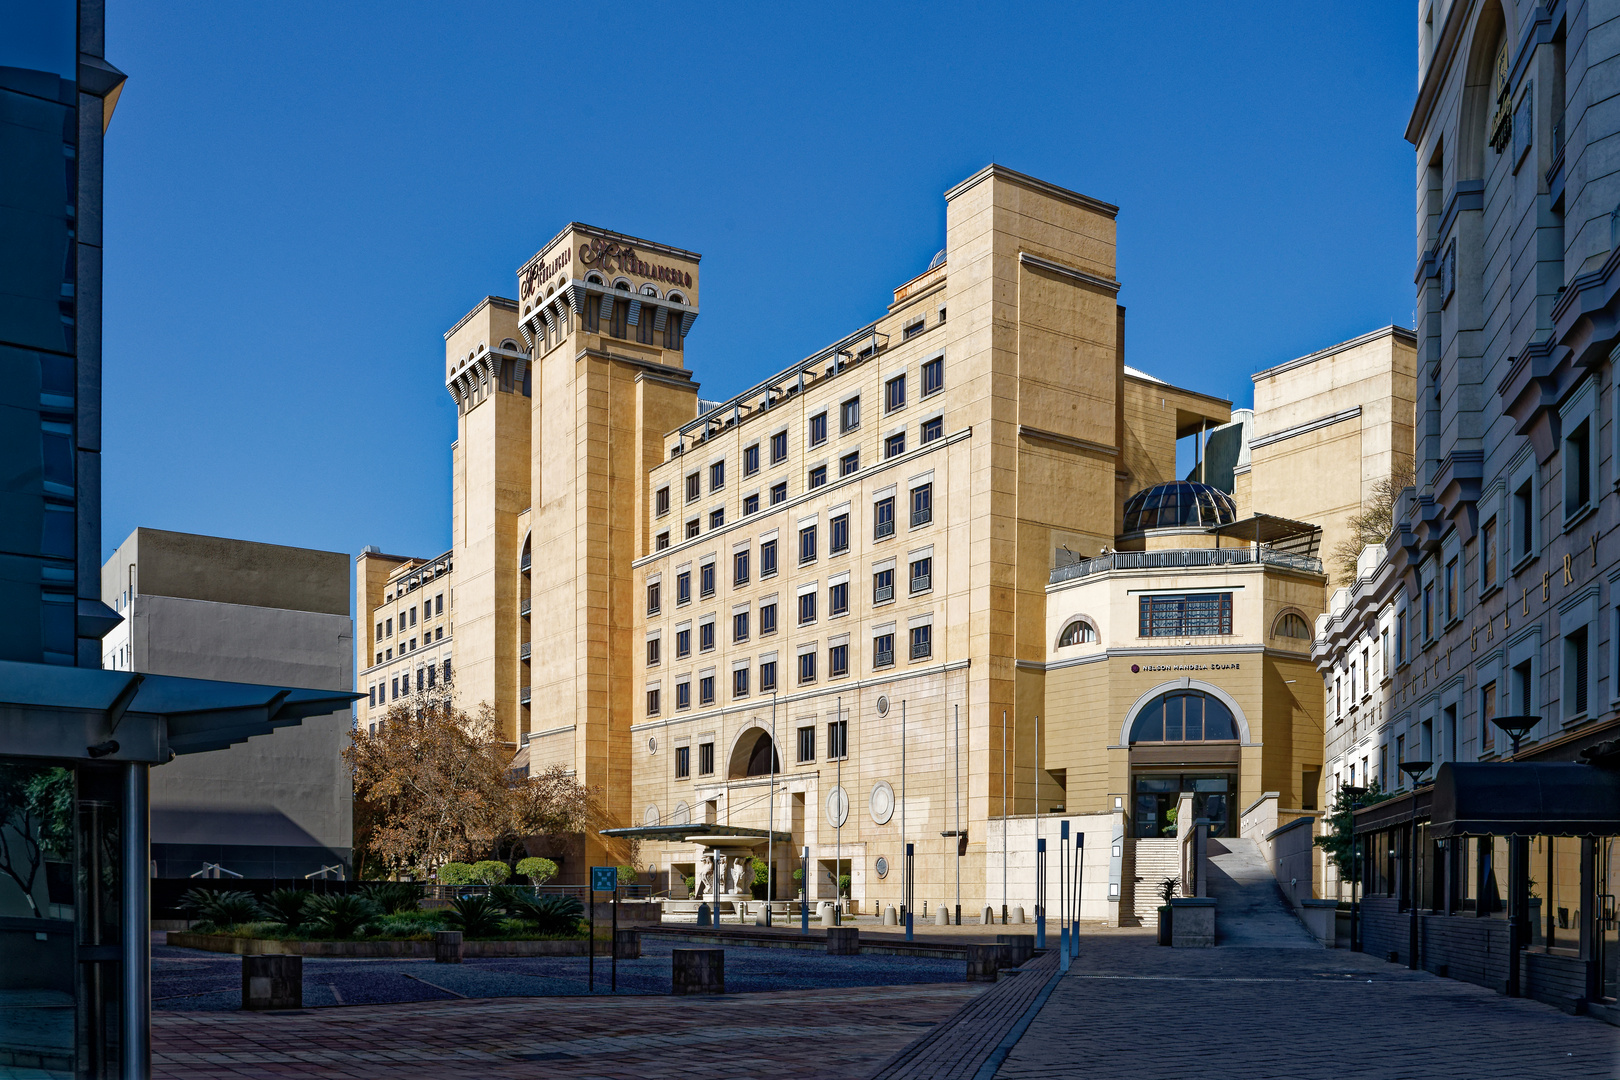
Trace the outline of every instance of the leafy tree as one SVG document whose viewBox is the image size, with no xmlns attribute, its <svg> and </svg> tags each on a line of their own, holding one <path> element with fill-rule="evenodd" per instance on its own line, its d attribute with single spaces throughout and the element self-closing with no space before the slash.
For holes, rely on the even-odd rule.
<svg viewBox="0 0 1620 1080">
<path fill-rule="evenodd" d="M 1392 797 L 1391 793 L 1385 792 L 1377 780 L 1373 780 L 1367 787 L 1364 794 L 1352 796 L 1342 786 L 1336 794 L 1333 805 L 1326 819 L 1329 831 L 1324 835 L 1315 837 L 1314 844 L 1322 848 L 1333 862 L 1342 880 L 1349 881 L 1355 878 L 1353 863 L 1354 839 L 1353 830 L 1355 809 L 1372 805 Z"/>
<path fill-rule="evenodd" d="M 1328 558 L 1339 584 L 1349 584 L 1355 580 L 1358 563 L 1362 550 L 1369 545 L 1383 545 L 1395 525 L 1394 514 L 1401 491 L 1414 483 L 1415 473 L 1412 458 L 1396 458 L 1390 475 L 1375 482 L 1370 498 L 1363 501 L 1361 509 L 1347 520 L 1348 533 L 1335 544 Z"/>
<path fill-rule="evenodd" d="M 66 768 L 0 763 L 0 870 L 15 882 L 36 918 L 42 915 L 34 895 L 38 871 L 49 855 L 61 860 L 71 860 L 73 840 L 73 776 Z"/>
<path fill-rule="evenodd" d="M 554 861 L 541 857 L 527 857 L 518 861 L 516 868 L 517 874 L 528 879 L 532 885 L 539 886 L 553 879 L 558 872 L 558 866 Z"/>
<path fill-rule="evenodd" d="M 631 886 L 636 884 L 639 876 L 637 869 L 632 865 L 621 864 L 616 868 L 617 882 L 619 886 Z"/>
<path fill-rule="evenodd" d="M 476 873 L 472 864 L 460 862 L 446 862 L 439 867 L 437 875 L 438 883 L 442 885 L 455 886 L 468 885 L 476 883 Z"/>
<path fill-rule="evenodd" d="M 488 885 L 496 885 L 505 883 L 512 873 L 506 863 L 493 860 L 482 860 L 472 865 L 473 878 L 476 883 Z"/>
</svg>

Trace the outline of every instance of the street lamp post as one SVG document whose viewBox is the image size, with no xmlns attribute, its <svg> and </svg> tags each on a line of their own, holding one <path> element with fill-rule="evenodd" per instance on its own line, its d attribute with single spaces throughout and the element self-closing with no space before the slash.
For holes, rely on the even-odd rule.
<svg viewBox="0 0 1620 1080">
<path fill-rule="evenodd" d="M 1419 891 L 1418 874 L 1418 837 L 1415 813 L 1409 828 L 1410 839 L 1408 861 L 1409 901 L 1410 905 L 1409 926 L 1409 969 L 1417 970 L 1419 966 L 1418 953 L 1419 941 L 1418 918 Z M 1429 760 L 1407 760 L 1399 763 L 1401 770 L 1411 778 L 1414 790 L 1414 812 L 1416 788 L 1421 784 L 1423 776 L 1433 764 Z"/>
<path fill-rule="evenodd" d="M 1521 741 L 1541 720 L 1540 716 L 1517 715 L 1513 716 L 1498 716 L 1493 718 L 1493 723 L 1509 735 L 1512 742 L 1511 756 L 1516 759 L 1519 753 Z"/>
</svg>

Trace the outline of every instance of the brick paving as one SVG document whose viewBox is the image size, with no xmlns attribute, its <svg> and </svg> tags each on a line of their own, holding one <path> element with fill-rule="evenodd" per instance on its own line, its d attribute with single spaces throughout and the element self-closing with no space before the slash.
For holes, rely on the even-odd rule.
<svg viewBox="0 0 1620 1080">
<path fill-rule="evenodd" d="M 1508 998 L 1478 986 L 1417 972 L 1351 951 L 1250 948 L 1179 950 L 1156 947 L 1148 935 L 1083 935 L 1080 954 L 996 1073 L 997 1080 L 1043 1080 L 1081 1076 L 1091 1080 L 1191 1077 L 1254 1080 L 1330 1077 L 1341 1080 L 1429 1077 L 1602 1080 L 1620 1077 L 1620 1030 L 1594 1018 L 1571 1016 L 1538 1002 Z"/>
<path fill-rule="evenodd" d="M 544 1077 L 571 1080 L 633 1080 L 692 1075 L 732 1077 L 841 1078 L 862 1076 L 986 989 L 978 984 L 954 983 L 739 994 L 699 998 L 637 997 L 471 999 L 269 1013 L 155 1012 L 152 1024 L 154 1077 L 194 1080 L 315 1076 L 356 1080 L 403 1077 Z"/>
</svg>

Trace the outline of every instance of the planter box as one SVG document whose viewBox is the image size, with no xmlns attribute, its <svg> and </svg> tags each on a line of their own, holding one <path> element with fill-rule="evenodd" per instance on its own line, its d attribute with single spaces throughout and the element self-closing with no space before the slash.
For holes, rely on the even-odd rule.
<svg viewBox="0 0 1620 1080">
<path fill-rule="evenodd" d="M 307 941 L 247 938 L 227 935 L 169 931 L 166 942 L 173 946 L 240 955 L 294 955 L 312 957 L 353 958 L 417 958 L 431 960 L 435 958 L 435 941 Z M 463 941 L 462 956 L 466 958 L 496 958 L 542 956 L 585 956 L 589 950 L 589 940 L 562 940 Z"/>
<path fill-rule="evenodd" d="M 1215 925 L 1216 901 L 1212 898 L 1176 898 L 1171 901 L 1173 910 L 1171 942 L 1174 948 L 1206 948 L 1215 946 Z"/>
</svg>

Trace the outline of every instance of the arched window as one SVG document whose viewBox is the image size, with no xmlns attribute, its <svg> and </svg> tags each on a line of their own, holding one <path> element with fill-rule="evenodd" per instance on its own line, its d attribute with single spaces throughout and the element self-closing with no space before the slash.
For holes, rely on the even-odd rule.
<svg viewBox="0 0 1620 1080">
<path fill-rule="evenodd" d="M 1132 726 L 1129 742 L 1186 742 L 1233 741 L 1238 738 L 1236 722 L 1229 708 L 1216 697 L 1197 690 L 1176 690 L 1157 696 L 1140 710 Z"/>
<path fill-rule="evenodd" d="M 601 274 L 593 271 L 586 275 L 586 281 L 592 284 L 601 285 L 605 284 L 604 279 Z"/>
<path fill-rule="evenodd" d="M 656 287 L 649 283 L 644 283 L 639 290 L 642 295 L 658 298 L 659 293 Z"/>
<path fill-rule="evenodd" d="M 682 293 L 675 291 L 671 291 L 667 298 L 670 302 L 684 305 L 688 302 Z"/>
<path fill-rule="evenodd" d="M 1058 644 L 1061 648 L 1081 644 L 1089 644 L 1096 643 L 1098 639 L 1097 631 L 1091 623 L 1084 619 L 1075 619 L 1068 623 L 1061 634 Z"/>
<path fill-rule="evenodd" d="M 1312 637 L 1311 629 L 1303 617 L 1296 612 L 1285 612 L 1278 620 L 1274 629 L 1274 636 L 1304 641 L 1310 641 Z"/>
</svg>

